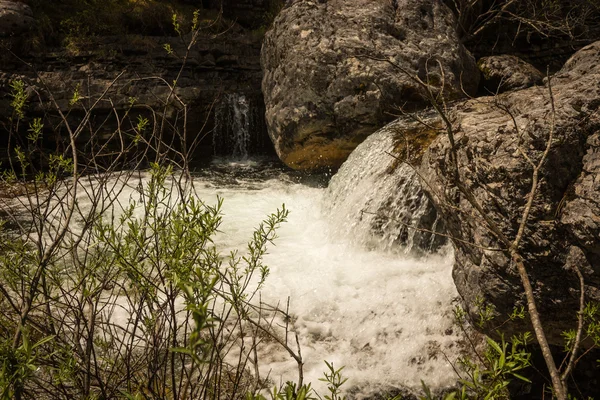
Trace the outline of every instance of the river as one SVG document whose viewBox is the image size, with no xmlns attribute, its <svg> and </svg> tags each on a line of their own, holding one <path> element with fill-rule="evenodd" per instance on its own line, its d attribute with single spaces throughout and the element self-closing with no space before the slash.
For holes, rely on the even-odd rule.
<svg viewBox="0 0 600 400">
<path fill-rule="evenodd" d="M 252 231 L 265 217 L 283 204 L 290 210 L 289 220 L 280 227 L 278 237 L 265 258 L 271 273 L 262 292 L 262 301 L 284 304 L 289 300 L 290 313 L 295 316 L 293 328 L 299 335 L 304 363 L 305 380 L 322 389 L 325 385 L 317 380 L 323 377 L 325 359 L 338 367 L 345 366 L 344 376 L 348 378 L 347 388 L 362 393 L 403 386 L 420 387 L 420 379 L 435 387 L 451 384 L 457 380 L 442 352 L 454 360 L 459 337 L 452 323 L 453 300 L 457 294 L 451 278 L 452 253 L 448 246 L 432 254 L 406 251 L 403 247 L 375 246 L 371 243 L 361 245 L 354 238 L 368 236 L 369 232 L 356 231 L 370 228 L 363 224 L 349 224 L 330 205 L 332 195 L 321 177 L 307 177 L 289 172 L 275 163 L 254 160 L 234 161 L 219 159 L 195 177 L 197 193 L 206 202 L 216 202 L 217 196 L 224 198 L 224 223 L 216 240 L 223 250 L 244 249 Z M 274 347 L 264 351 L 261 375 L 269 374 L 275 382 L 297 379 L 297 364 L 285 351 Z"/>
</svg>

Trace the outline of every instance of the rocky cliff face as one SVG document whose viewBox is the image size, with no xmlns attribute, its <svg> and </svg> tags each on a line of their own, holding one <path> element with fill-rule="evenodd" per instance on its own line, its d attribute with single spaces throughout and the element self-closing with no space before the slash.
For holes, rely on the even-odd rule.
<svg viewBox="0 0 600 400">
<path fill-rule="evenodd" d="M 44 86 L 51 92 L 62 111 L 76 123 L 88 106 L 110 86 L 107 96 L 113 102 L 103 101 L 96 106 L 92 122 L 98 130 L 107 136 L 116 129 L 117 119 L 111 116 L 113 106 L 121 116 L 133 106 L 133 114 L 142 113 L 148 114 L 148 110 L 162 111 L 169 90 L 167 85 L 178 79 L 175 94 L 188 106 L 187 127 L 190 140 L 200 139 L 200 154 L 229 153 L 221 145 L 215 151 L 213 143 L 226 143 L 230 138 L 212 138 L 213 134 L 225 132 L 212 129 L 218 125 L 216 111 L 226 106 L 232 95 L 243 96 L 252 107 L 252 115 L 264 115 L 264 102 L 261 91 L 260 47 L 261 37 L 236 25 L 221 35 L 204 34 L 189 52 L 184 68 L 182 67 L 189 35 L 183 37 L 145 36 L 139 35 L 92 37 L 86 47 L 75 49 L 62 47 L 48 48 L 38 51 L 22 51 L 20 42 L 29 35 L 24 22 L 32 24 L 31 11 L 25 6 L 20 19 L 16 17 L 15 7 L 9 7 L 10 19 L 5 16 L 4 8 L 6 1 L 0 1 L 0 29 L 12 27 L 15 20 L 25 21 L 15 26 L 7 36 L 6 44 L 13 47 L 19 56 L 6 52 L 0 59 L 0 109 L 9 110 L 10 81 L 21 79 L 31 86 L 29 90 L 31 100 L 27 117 L 46 117 L 56 127 L 58 120 Z M 254 118 L 253 133 L 258 138 L 251 149 L 257 152 L 272 152 L 263 118 Z M 76 89 L 83 100 L 74 105 L 69 104 Z M 169 116 L 173 116 L 182 108 L 175 104 L 168 109 Z M 65 138 L 60 129 L 51 131 L 59 141 Z M 171 55 L 164 49 L 165 43 L 171 47 Z M 262 8 L 257 8 L 256 13 L 263 13 Z M 88 140 L 84 135 L 80 135 L 82 141 Z M 33 96 L 36 90 L 42 97 Z"/>
<path fill-rule="evenodd" d="M 552 108 L 548 85 L 511 92 L 495 97 L 484 97 L 457 104 L 450 114 L 455 131 L 460 172 L 460 178 L 506 236 L 514 239 L 532 183 L 532 164 L 540 159 L 552 130 L 554 136 L 550 152 L 540 171 L 540 184 L 520 249 L 525 259 L 550 342 L 562 346 L 561 332 L 572 327 L 578 310 L 579 282 L 573 267 L 579 268 L 584 276 L 586 301 L 600 301 L 600 113 L 600 41 L 577 52 L 551 80 L 556 112 Z M 443 134 L 430 146 L 424 158 L 420 173 L 429 184 L 423 186 L 441 214 L 450 235 L 463 241 L 455 241 L 456 257 L 453 275 L 458 290 L 473 319 L 478 319 L 478 304 L 494 305 L 498 318 L 487 329 L 487 333 L 494 334 L 494 327 L 504 321 L 516 305 L 525 305 L 524 295 L 516 270 L 505 252 L 490 250 L 503 247 L 484 225 L 471 205 L 458 191 L 452 178 L 448 138 Z M 502 325 L 502 332 L 513 333 L 528 328 L 521 322 Z"/>
<path fill-rule="evenodd" d="M 324 1 L 294 0 L 282 10 L 265 39 L 262 52 L 263 81 L 268 129 L 278 154 L 285 163 L 296 169 L 316 169 L 324 167 L 338 167 L 361 141 L 389 121 L 399 106 L 412 110 L 426 106 L 422 88 L 390 63 L 424 79 L 427 75 L 439 85 L 444 79 L 445 95 L 449 98 L 463 97 L 461 86 L 469 93 L 476 92 L 479 76 L 473 58 L 459 42 L 452 13 L 441 1 L 335 0 Z M 445 71 L 445 76 L 440 75 L 439 66 Z"/>
</svg>

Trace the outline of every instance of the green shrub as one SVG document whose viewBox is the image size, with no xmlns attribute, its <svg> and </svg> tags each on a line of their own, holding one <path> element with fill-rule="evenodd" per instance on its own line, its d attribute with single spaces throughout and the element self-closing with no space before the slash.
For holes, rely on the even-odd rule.
<svg viewBox="0 0 600 400">
<path fill-rule="evenodd" d="M 196 196 L 189 171 L 176 172 L 168 161 L 152 163 L 143 180 L 138 180 L 140 171 L 121 169 L 117 162 L 104 171 L 95 158 L 88 164 L 79 163 L 75 133 L 88 126 L 85 120 L 77 127 L 71 127 L 68 118 L 61 121 L 69 128 L 71 144 L 65 151 L 43 152 L 39 145 L 44 138 L 44 120 L 32 119 L 26 134 L 9 152 L 10 162 L 0 176 L 2 186 L 19 195 L 0 203 L 0 293 L 0 399 L 32 397 L 49 394 L 66 398 L 206 398 L 241 397 L 262 387 L 263 382 L 251 372 L 258 370 L 257 348 L 270 338 L 277 341 L 277 328 L 265 316 L 279 313 L 275 306 L 265 310 L 254 300 L 270 271 L 262 261 L 268 245 L 276 238 L 276 229 L 287 217 L 285 206 L 268 217 L 256 229 L 245 250 L 225 255 L 220 253 L 213 239 L 221 223 L 221 199 L 211 206 Z M 16 80 L 11 86 L 13 114 L 8 124 L 11 139 L 26 116 L 28 97 L 25 83 Z M 144 131 L 154 132 L 149 120 L 138 118 L 131 129 L 140 140 L 129 145 L 134 147 L 158 138 L 143 136 Z M 89 142 L 99 160 L 103 151 L 109 152 L 102 143 Z M 72 106 L 81 100 L 76 89 L 71 100 Z M 45 158 L 46 166 L 40 169 L 35 160 Z"/>
</svg>

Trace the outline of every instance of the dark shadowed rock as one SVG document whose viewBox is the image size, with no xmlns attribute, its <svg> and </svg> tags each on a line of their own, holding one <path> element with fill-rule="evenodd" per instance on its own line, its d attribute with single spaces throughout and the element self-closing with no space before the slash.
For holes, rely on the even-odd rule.
<svg viewBox="0 0 600 400">
<path fill-rule="evenodd" d="M 583 159 L 583 165 L 582 172 L 565 199 L 565 205 L 561 218 L 561 223 L 568 227 L 569 232 L 581 247 L 585 249 L 596 259 L 600 258 L 600 136 L 600 131 L 589 137 L 586 146 L 586 153 Z"/>
<path fill-rule="evenodd" d="M 477 65 L 483 76 L 483 84 L 484 88 L 492 93 L 501 93 L 507 91 L 527 88 L 542 83 L 544 76 L 537 68 L 515 56 L 509 55 L 483 57 L 478 61 Z"/>
<path fill-rule="evenodd" d="M 273 13 L 275 13 L 281 0 L 204 0 L 202 3 L 204 7 L 208 7 L 216 9 L 222 9 L 224 17 L 237 22 L 244 26 L 252 28 L 258 28 L 267 24 L 274 17 Z M 198 0 L 188 0 L 186 1 L 197 6 Z"/>
<path fill-rule="evenodd" d="M 10 1 L 0 1 L 0 37 L 17 36 L 31 29 L 35 22 L 32 11 L 29 6 L 23 3 Z"/>
<path fill-rule="evenodd" d="M 202 153 L 212 153 L 213 139 L 206 133 L 213 128 L 214 115 L 227 100 L 228 95 L 242 95 L 257 108 L 256 113 L 261 116 L 256 125 L 270 148 L 263 120 L 260 59 L 260 40 L 232 32 L 218 37 L 202 36 L 189 52 L 187 63 L 182 70 L 182 56 L 186 51 L 185 45 L 180 38 L 139 36 L 115 37 L 96 37 L 93 49 L 83 49 L 76 55 L 63 48 L 50 49 L 39 54 L 30 53 L 21 57 L 37 69 L 37 74 L 21 60 L 9 55 L 0 58 L 0 110 L 10 110 L 10 81 L 21 79 L 41 92 L 41 104 L 36 96 L 30 99 L 26 117 L 47 117 L 59 126 L 56 114 L 39 79 L 48 87 L 61 110 L 70 117 L 72 123 L 77 124 L 88 106 L 110 87 L 106 95 L 113 102 L 103 101 L 96 105 L 92 121 L 108 137 L 116 128 L 117 120 L 114 116 L 114 110 L 123 116 L 134 103 L 132 113 L 134 120 L 138 113 L 147 113 L 150 108 L 157 112 L 162 112 L 169 90 L 168 85 L 178 78 L 176 94 L 188 107 L 187 129 L 190 138 L 205 138 L 200 143 Z M 173 116 L 182 108 L 174 100 L 167 110 L 167 115 Z M 70 101 L 76 88 L 84 99 L 80 102 L 71 106 Z M 68 136 L 58 128 L 47 134 L 58 136 L 61 141 Z M 174 54 L 169 55 L 163 47 L 164 42 L 170 44 Z M 89 138 L 82 134 L 78 137 L 84 143 Z M 0 137 L 0 148 L 5 144 L 4 138 Z M 121 73 L 120 79 L 112 82 Z M 2 111 L 4 117 L 9 111 Z"/>
<path fill-rule="evenodd" d="M 535 198 L 520 249 L 526 263 L 550 343 L 562 345 L 561 332 L 573 328 L 578 308 L 579 282 L 573 269 L 576 265 L 584 274 L 586 301 L 600 301 L 600 137 L 600 41 L 577 52 L 551 80 L 556 109 L 554 116 L 547 85 L 459 103 L 449 114 L 455 130 L 461 180 L 474 194 L 477 201 L 507 237 L 514 239 L 532 182 L 532 168 L 524 154 L 535 164 L 544 151 L 549 133 L 553 128 L 554 139 L 547 159 L 541 168 L 539 190 Z M 469 203 L 453 184 L 448 138 L 443 134 L 431 145 L 424 157 L 421 172 L 429 184 L 424 186 L 442 216 L 450 235 L 476 245 L 455 241 L 455 263 L 453 275 L 458 290 L 471 317 L 477 320 L 479 304 L 493 304 L 498 317 L 484 329 L 491 335 L 517 305 L 526 305 L 519 277 L 506 253 L 492 250 L 502 246 L 486 228 Z M 505 323 L 501 328 L 503 332 L 512 333 L 528 328 L 522 321 Z"/>
<path fill-rule="evenodd" d="M 416 109 L 427 105 L 421 88 L 388 62 L 369 58 L 373 57 L 389 60 L 424 79 L 429 69 L 431 79 L 437 84 L 442 82 L 438 61 L 445 71 L 445 93 L 448 98 L 462 97 L 460 79 L 467 92 L 475 92 L 479 77 L 473 58 L 459 42 L 455 29 L 455 20 L 448 8 L 438 0 L 408 0 L 391 2 L 387 0 L 331 0 L 325 1 L 295 0 L 282 10 L 265 39 L 262 52 L 263 88 L 266 104 L 266 117 L 270 135 L 281 159 L 291 167 L 299 169 L 314 169 L 322 167 L 338 167 L 355 147 L 369 135 L 391 119 L 390 114 L 398 107 Z"/>
</svg>

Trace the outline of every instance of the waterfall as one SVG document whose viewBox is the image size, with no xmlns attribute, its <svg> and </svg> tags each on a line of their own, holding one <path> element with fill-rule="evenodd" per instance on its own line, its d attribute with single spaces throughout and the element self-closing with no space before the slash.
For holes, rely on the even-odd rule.
<svg viewBox="0 0 600 400">
<path fill-rule="evenodd" d="M 345 232 L 346 224 L 341 209 L 333 210 L 330 202 L 334 189 L 298 183 L 293 173 L 275 171 L 271 177 L 264 175 L 259 182 L 240 176 L 226 186 L 220 176 L 218 182 L 205 186 L 198 182 L 201 198 L 208 199 L 217 195 L 225 199 L 222 232 L 215 243 L 226 243 L 225 252 L 244 247 L 252 230 L 265 215 L 284 203 L 290 211 L 289 219 L 278 232 L 278 237 L 264 259 L 271 272 L 262 291 L 262 300 L 270 304 L 286 304 L 288 298 L 294 333 L 298 333 L 304 364 L 304 378 L 322 393 L 326 391 L 322 381 L 325 359 L 344 369 L 350 399 L 375 398 L 379 394 L 404 388 L 419 390 L 421 379 L 434 388 L 451 386 L 456 379 L 442 353 L 453 359 L 458 355 L 460 334 L 452 325 L 452 299 L 457 295 L 451 277 L 452 253 L 447 251 L 421 255 L 396 253 L 355 244 L 354 237 L 372 237 L 371 224 L 357 224 L 350 235 Z M 261 376 L 270 376 L 274 383 L 297 380 L 297 363 L 283 350 L 271 342 L 258 356 L 262 359 Z M 405 190 L 413 196 L 404 202 L 394 196 L 398 208 L 408 205 L 423 214 L 423 198 L 411 179 Z M 369 158 L 370 162 L 354 156 L 348 162 L 358 164 L 344 167 L 333 180 L 341 185 L 346 167 L 370 173 L 363 162 L 375 164 L 380 155 L 377 149 Z M 363 188 L 348 187 L 348 197 L 358 197 L 369 190 L 367 182 Z M 373 192 L 383 196 L 383 187 L 371 187 Z M 369 181 L 376 181 L 377 175 L 371 170 Z M 382 156 L 380 162 L 389 160 Z M 414 234 L 411 240 L 418 241 Z"/>
<path fill-rule="evenodd" d="M 424 231 L 424 230 L 437 232 L 443 229 L 437 217 L 437 213 L 422 190 L 417 174 L 411 166 L 401 162 L 394 153 L 399 141 L 398 134 L 401 130 L 399 122 L 395 122 L 373 134 L 357 147 L 330 182 L 327 195 L 331 215 L 339 235 L 345 235 L 358 245 L 383 250 L 391 250 L 400 249 L 405 252 L 418 250 L 431 251 L 440 247 L 444 242 L 442 237 Z"/>
<path fill-rule="evenodd" d="M 213 135 L 213 148 L 217 154 L 226 147 L 227 155 L 244 159 L 248 157 L 248 151 L 250 139 L 250 125 L 249 112 L 250 108 L 249 103 L 245 95 L 235 93 L 225 95 L 224 99 L 218 104 L 215 113 L 215 127 Z"/>
<path fill-rule="evenodd" d="M 218 103 L 215 110 L 215 126 L 213 132 L 213 149 L 214 155 L 231 157 L 237 159 L 246 160 L 251 155 L 264 152 L 269 140 L 267 136 L 264 122 L 263 111 L 258 101 L 253 101 L 247 94 L 233 93 L 227 93 Z"/>
</svg>

